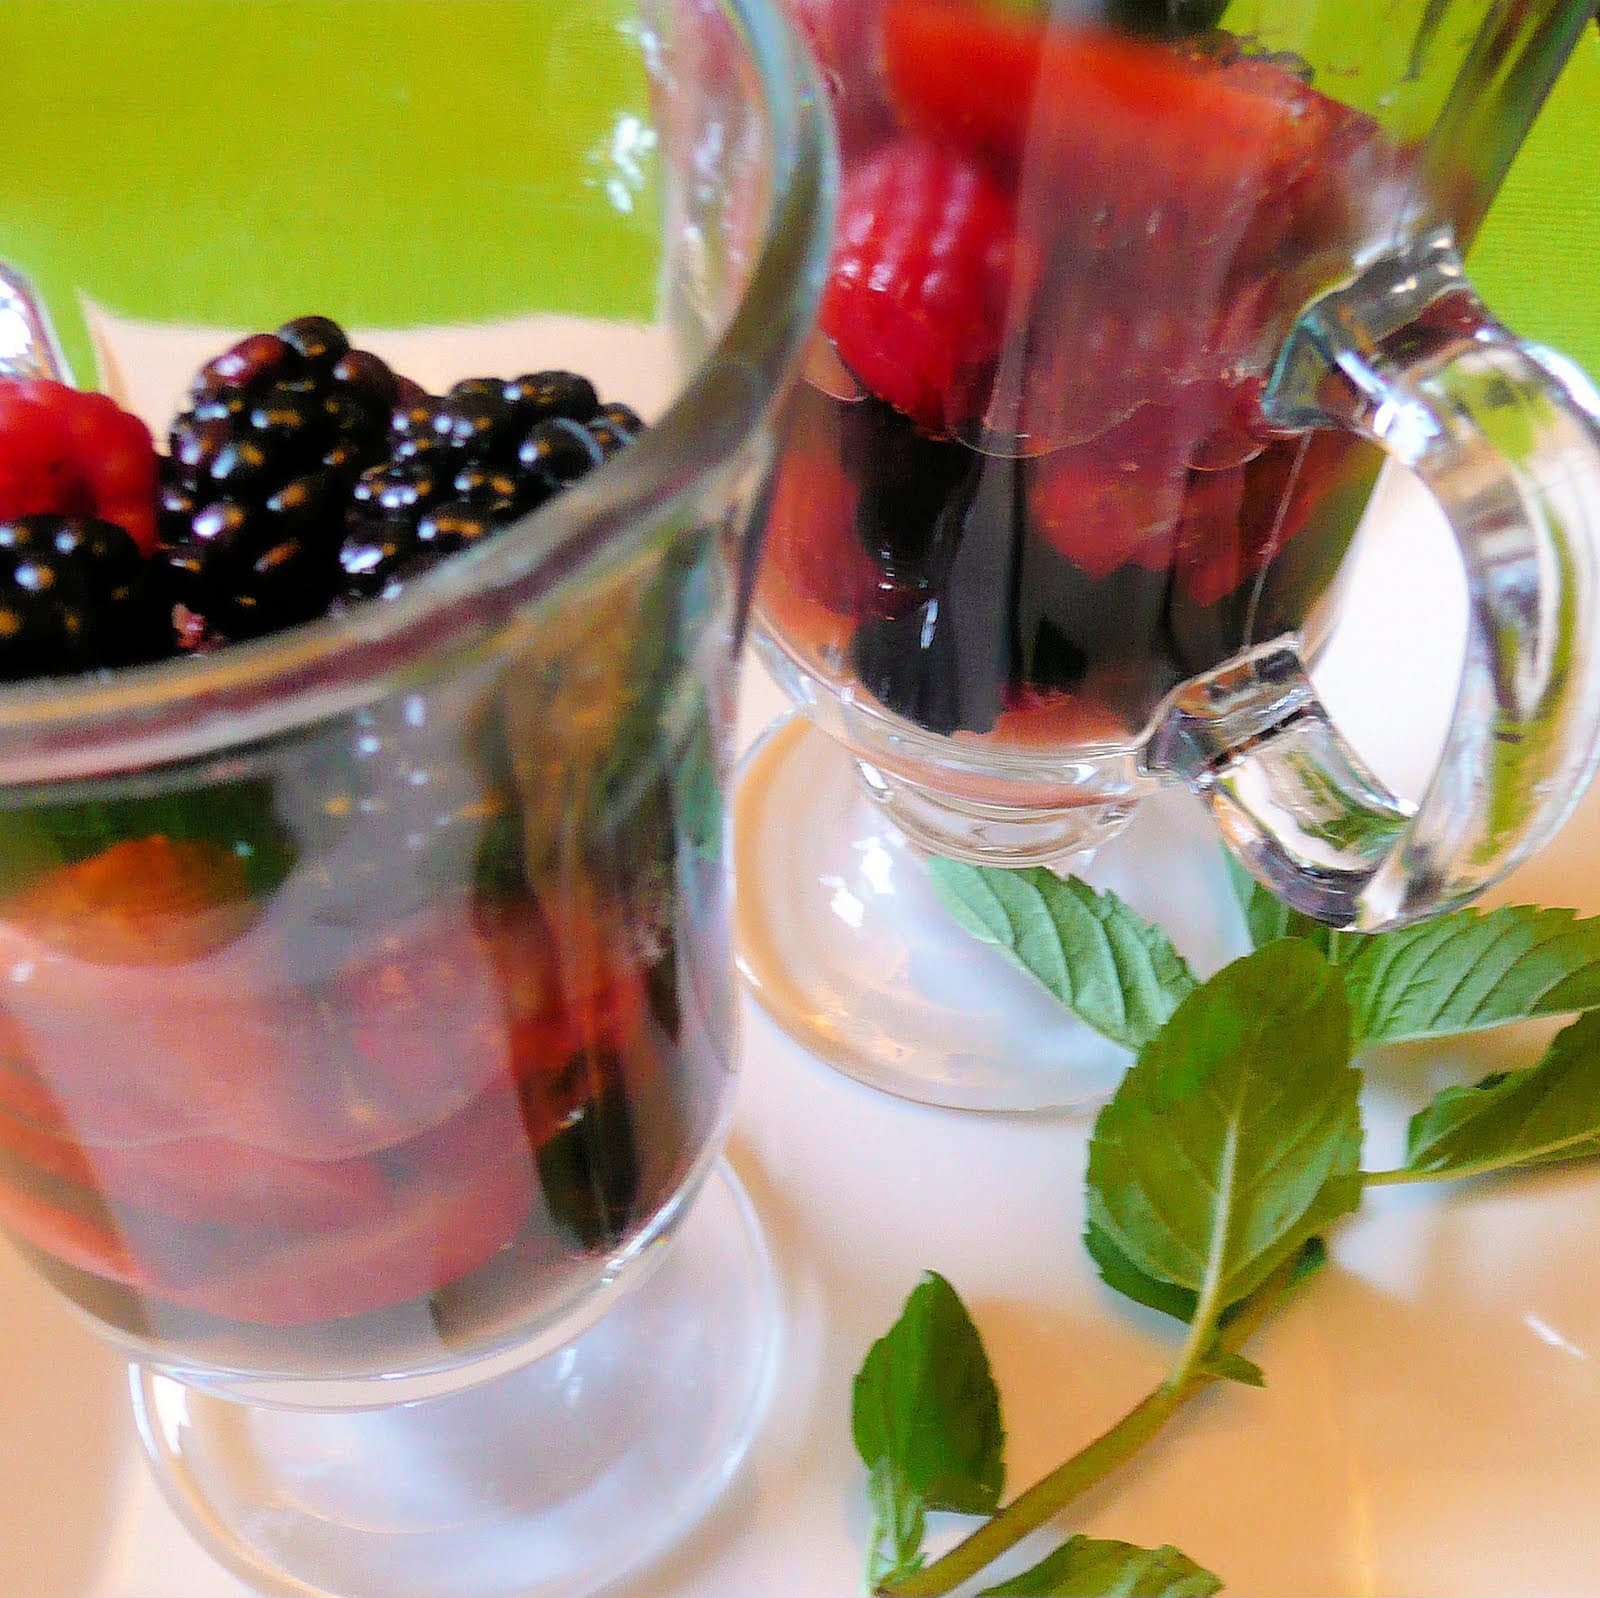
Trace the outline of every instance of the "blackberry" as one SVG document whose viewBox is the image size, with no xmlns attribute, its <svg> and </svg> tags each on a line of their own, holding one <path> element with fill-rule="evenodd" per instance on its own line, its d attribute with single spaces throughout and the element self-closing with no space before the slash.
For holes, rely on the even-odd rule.
<svg viewBox="0 0 1600 1598">
<path fill-rule="evenodd" d="M 590 420 L 591 428 L 603 423 L 624 436 L 631 438 L 643 431 L 644 425 L 637 413 L 630 407 L 624 404 L 613 402 L 600 407 Z"/>
<path fill-rule="evenodd" d="M 939 581 L 952 555 L 950 533 L 958 527 L 973 496 L 982 460 L 969 447 L 952 440 L 929 438 L 901 413 L 880 400 L 869 399 L 842 409 L 840 452 L 846 470 L 860 485 L 854 522 L 859 541 L 892 583 L 926 589 Z"/>
<path fill-rule="evenodd" d="M 277 332 L 251 335 L 201 369 L 190 389 L 190 407 L 173 423 L 160 489 L 160 534 L 174 597 L 191 615 L 190 634 L 214 642 L 253 637 L 322 615 L 342 585 L 338 552 L 350 492 L 361 471 L 389 454 L 390 413 L 401 395 L 399 382 L 377 355 L 351 348 L 343 329 L 326 317 L 308 316 L 284 324 Z"/>
<path fill-rule="evenodd" d="M 339 325 L 325 316 L 315 315 L 293 319 L 279 328 L 277 335 L 300 356 L 308 369 L 319 372 L 329 370 L 349 352 L 351 347 L 347 336 Z"/>
<path fill-rule="evenodd" d="M 1021 470 L 1017 461 L 983 455 L 955 445 L 966 456 L 968 464 L 959 489 L 945 499 L 929 533 L 921 574 L 925 597 L 913 608 L 867 619 L 858 627 L 851 644 L 852 663 L 861 682 L 886 708 L 940 735 L 963 729 L 981 733 L 992 730 L 1003 708 L 1016 654 L 1013 611 L 1017 580 Z M 914 566 L 913 557 L 896 555 L 903 565 Z"/>
<path fill-rule="evenodd" d="M 354 600 L 383 595 L 450 555 L 475 547 L 600 465 L 643 429 L 637 413 L 621 403 L 602 406 L 591 382 L 575 373 L 551 370 L 511 379 L 465 378 L 440 397 L 398 384 L 384 458 L 365 469 L 354 486 L 340 555 L 343 599 Z"/>
<path fill-rule="evenodd" d="M 14 681 L 152 661 L 171 651 L 170 605 L 159 590 L 159 570 L 144 559 L 133 537 L 122 527 L 101 519 L 37 514 L 0 522 L 0 680 Z"/>
<path fill-rule="evenodd" d="M 603 461 L 604 455 L 594 436 L 583 423 L 559 416 L 536 424 L 518 448 L 518 462 L 525 473 L 536 476 L 556 488 L 563 487 L 578 479 Z"/>
<path fill-rule="evenodd" d="M 568 371 L 551 370 L 523 375 L 503 385 L 503 396 L 516 412 L 525 428 L 541 421 L 560 417 L 586 423 L 598 413 L 600 404 L 595 388 L 589 380 Z"/>
</svg>

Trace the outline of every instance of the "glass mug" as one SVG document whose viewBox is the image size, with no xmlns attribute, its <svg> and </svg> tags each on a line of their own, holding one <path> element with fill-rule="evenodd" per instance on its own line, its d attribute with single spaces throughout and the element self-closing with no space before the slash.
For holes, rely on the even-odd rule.
<svg viewBox="0 0 1600 1598">
<path fill-rule="evenodd" d="M 229 1567 L 263 1590 L 360 1598 L 588 1593 L 659 1550 L 725 1485 L 755 1427 L 770 1373 L 775 1298 L 760 1230 L 721 1155 L 737 1048 L 722 807 L 741 607 L 738 551 L 775 456 L 777 415 L 810 329 L 829 239 L 833 149 L 809 62 L 776 14 L 743 0 L 618 1 L 576 17 L 541 6 L 223 4 L 70 9 L 0 24 L 45 31 L 11 56 L 18 102 L 52 100 L 135 173 L 173 137 L 203 144 L 217 104 L 195 62 L 231 63 L 231 114 L 248 121 L 311 72 L 330 92 L 310 120 L 344 207 L 312 209 L 291 238 L 238 275 L 205 194 L 146 235 L 159 282 L 85 249 L 61 190 L 0 204 L 0 380 L 89 368 L 162 436 L 188 373 L 246 329 L 325 312 L 434 393 L 467 376 L 570 366 L 647 413 L 649 431 L 520 524 L 380 600 L 208 656 L 0 690 L 0 1226 L 28 1261 L 132 1362 L 134 1409 L 159 1482 L 186 1525 Z M 501 144 L 460 171 L 501 194 L 496 231 L 430 274 L 422 243 L 460 230 L 463 186 L 376 127 L 397 100 Z M 240 237 L 260 236 L 303 156 L 288 139 L 229 176 Z M 136 92 L 101 97 L 52 29 L 72 25 Z M 16 173 L 48 160 L 52 123 L 13 152 Z"/>
<path fill-rule="evenodd" d="M 836 253 L 770 513 L 754 631 L 762 659 L 813 725 L 792 719 L 752 758 L 736 804 L 741 967 L 779 1022 L 846 1071 L 912 1098 L 997 1109 L 1071 1102 L 1092 1089 L 1078 1062 L 1040 1052 L 1026 994 L 959 1045 L 961 959 L 906 844 L 991 865 L 1058 864 L 1110 838 L 1157 786 L 1184 784 L 1204 799 L 1234 856 L 1296 910 L 1352 930 L 1399 925 L 1469 900 L 1552 834 L 1594 771 L 1600 677 L 1595 645 L 1600 425 L 1595 393 L 1569 363 L 1514 338 L 1474 296 L 1459 257 L 1591 10 L 1582 0 L 1392 6 L 1371 0 L 1126 0 L 1021 8 L 988 0 L 789 0 L 833 93 L 843 159 Z M 1420 805 L 1393 796 L 1334 729 L 1306 674 L 1338 611 L 1341 569 L 1384 456 L 1419 475 L 1453 528 L 1470 587 L 1469 647 L 1442 760 Z"/>
</svg>

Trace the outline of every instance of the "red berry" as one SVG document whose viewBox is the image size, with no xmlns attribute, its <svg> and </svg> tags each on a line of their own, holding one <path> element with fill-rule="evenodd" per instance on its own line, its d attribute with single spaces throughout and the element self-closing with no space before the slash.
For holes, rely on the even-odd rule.
<svg viewBox="0 0 1600 1598">
<path fill-rule="evenodd" d="M 121 525 L 147 555 L 156 542 L 156 457 L 147 428 L 103 394 L 79 391 L 47 379 L 0 383 L 0 520 L 43 514 L 97 518 Z"/>
<path fill-rule="evenodd" d="M 992 365 L 1002 340 L 1013 265 L 1013 216 L 1008 199 L 977 163 L 927 142 L 903 140 L 885 147 L 846 177 L 841 192 L 837 243 L 820 313 L 821 328 L 834 340 L 843 361 L 867 388 L 933 433 L 950 432 L 983 410 Z"/>
<path fill-rule="evenodd" d="M 1233 225 L 1241 206 L 1261 212 L 1261 224 L 1281 223 L 1270 203 L 1316 163 L 1336 121 L 1350 113 L 1271 63 L 1206 55 L 1091 28 L 1053 25 L 1022 15 L 943 0 L 888 0 L 884 22 L 885 60 L 891 96 L 907 122 L 982 153 L 1012 172 L 1042 170 L 1044 190 L 1062 225 L 1098 230 L 1104 242 L 1116 242 L 1121 220 L 1143 231 L 1150 223 L 1147 201 L 1165 202 L 1154 239 L 1159 246 L 1170 242 L 1162 230 L 1200 229 L 1217 236 Z"/>
</svg>

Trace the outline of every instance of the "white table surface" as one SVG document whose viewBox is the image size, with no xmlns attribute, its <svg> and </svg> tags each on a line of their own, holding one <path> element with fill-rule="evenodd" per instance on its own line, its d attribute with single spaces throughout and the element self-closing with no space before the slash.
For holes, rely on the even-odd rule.
<svg viewBox="0 0 1600 1598">
<path fill-rule="evenodd" d="M 1230 1594 L 1597 1594 L 1600 1556 L 1592 1530 L 1600 1480 L 1600 1170 L 1591 1166 L 1466 1191 L 1379 1191 L 1337 1241 L 1334 1268 L 1253 1346 L 1270 1379 L 1265 1392 L 1229 1387 L 1197 1401 L 1140 1463 L 1087 1500 L 1072 1527 L 1148 1543 L 1171 1541 L 1226 1577 Z M 1021 1486 L 1112 1419 L 1162 1375 L 1171 1332 L 1100 1287 L 1079 1243 L 1086 1118 L 1069 1114 L 995 1119 L 930 1109 L 878 1095 L 817 1065 L 747 1001 L 742 1094 L 730 1155 L 761 1213 L 780 1276 L 786 1323 L 778 1387 L 758 1442 L 727 1497 L 669 1558 L 618 1587 L 619 1598 L 807 1598 L 856 1592 L 867 1515 L 846 1422 L 850 1375 L 924 1267 L 941 1269 L 962 1291 L 986 1335 L 1005 1405 L 1012 1482 Z M 247 1590 L 192 1545 L 163 1504 L 136 1451 L 119 1363 L 0 1245 L 0 1594 L 5 1598 L 235 1598 Z M 1459 586 L 1428 510 L 1400 483 L 1364 562 L 1349 624 L 1319 677 L 1382 774 L 1413 788 L 1437 740 L 1459 642 Z M 1220 871 L 1197 808 L 1163 797 L 1090 873 L 1169 922 L 1181 947 L 1205 970 L 1231 955 Z M 1528 1056 L 1538 1037 L 1399 1051 L 1369 1065 L 1372 1158 L 1397 1150 L 1405 1111 L 1441 1081 Z M 1591 793 L 1562 837 L 1492 897 L 1600 909 L 1600 792 Z M 747 737 L 783 708 L 770 683 L 751 671 L 743 705 Z"/>
</svg>

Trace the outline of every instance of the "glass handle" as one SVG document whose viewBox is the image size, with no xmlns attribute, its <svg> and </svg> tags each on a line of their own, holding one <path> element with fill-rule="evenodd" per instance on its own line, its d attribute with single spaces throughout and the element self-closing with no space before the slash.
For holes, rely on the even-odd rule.
<svg viewBox="0 0 1600 1598">
<path fill-rule="evenodd" d="M 1440 763 L 1420 803 L 1411 806 L 1388 791 L 1340 736 L 1314 692 L 1291 636 L 1258 647 L 1174 691 L 1144 755 L 1152 771 L 1179 776 L 1208 802 L 1227 842 L 1247 868 L 1293 908 L 1335 926 L 1372 930 L 1408 923 L 1467 902 L 1538 848 L 1564 821 L 1592 777 L 1600 754 L 1600 653 L 1596 633 L 1600 575 L 1600 397 L 1570 362 L 1517 339 L 1491 316 L 1468 284 L 1450 239 L 1441 235 L 1373 265 L 1352 283 L 1312 304 L 1292 332 L 1268 391 L 1268 414 L 1285 428 L 1341 428 L 1371 440 L 1416 474 L 1437 500 L 1455 535 L 1467 576 L 1469 623 L 1462 676 Z"/>
</svg>

